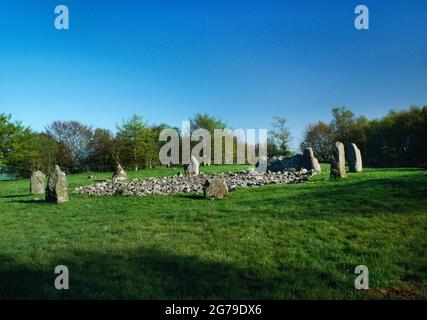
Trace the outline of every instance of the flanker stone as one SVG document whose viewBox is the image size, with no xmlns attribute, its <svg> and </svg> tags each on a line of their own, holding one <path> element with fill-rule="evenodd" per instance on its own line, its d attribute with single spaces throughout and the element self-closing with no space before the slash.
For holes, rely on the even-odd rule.
<svg viewBox="0 0 427 320">
<path fill-rule="evenodd" d="M 46 177 L 44 173 L 38 170 L 32 173 L 30 180 L 30 190 L 32 194 L 44 194 L 45 192 L 45 181 Z"/>
<path fill-rule="evenodd" d="M 113 175 L 112 179 L 113 183 L 115 183 L 125 181 L 128 179 L 126 171 L 123 168 L 119 163 L 114 174 Z"/>
<path fill-rule="evenodd" d="M 59 203 L 63 203 L 68 201 L 68 185 L 66 176 L 64 172 L 62 172 L 59 166 L 55 164 L 55 168 L 52 174 L 49 176 L 48 183 L 46 190 L 46 201 L 49 202 Z"/>
<path fill-rule="evenodd" d="M 362 159 L 360 149 L 356 146 L 357 145 L 353 143 L 348 146 L 348 157 L 347 162 L 348 160 L 349 168 L 350 172 L 355 172 L 357 173 L 362 172 L 363 168 L 362 163 Z"/>
</svg>

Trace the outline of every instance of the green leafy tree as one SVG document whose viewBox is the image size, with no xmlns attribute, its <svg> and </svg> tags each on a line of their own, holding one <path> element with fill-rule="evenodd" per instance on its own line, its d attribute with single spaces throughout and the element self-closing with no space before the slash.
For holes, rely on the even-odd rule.
<svg viewBox="0 0 427 320">
<path fill-rule="evenodd" d="M 89 146 L 90 151 L 90 155 L 88 161 L 88 165 L 91 170 L 102 172 L 103 171 L 111 171 L 114 169 L 115 163 L 113 156 L 114 152 L 114 138 L 113 134 L 110 130 L 98 128 L 94 132 L 93 137 Z"/>
<path fill-rule="evenodd" d="M 147 123 L 143 120 L 141 116 L 134 114 L 130 119 L 126 120 L 117 128 L 118 132 L 116 136 L 115 149 L 116 161 L 127 167 L 137 170 L 146 165 L 147 154 L 150 147 L 151 140 L 153 139 L 153 133 L 150 129 Z"/>
<path fill-rule="evenodd" d="M 206 113 L 203 114 L 197 113 L 194 117 L 190 119 L 190 122 L 191 130 L 201 129 L 205 129 L 210 133 L 213 135 L 215 129 L 223 129 L 227 128 L 227 123 L 218 118 L 217 118 Z"/>
<path fill-rule="evenodd" d="M 303 142 L 302 142 L 300 147 L 301 151 L 302 151 L 308 147 L 312 148 L 315 155 L 319 161 L 325 161 L 325 162 L 330 160 L 330 156 L 332 152 L 332 147 L 334 142 L 334 138 L 331 126 L 328 124 L 320 121 L 309 125 L 304 134 Z"/>
<path fill-rule="evenodd" d="M 353 136 L 356 119 L 354 113 L 346 107 L 338 107 L 332 109 L 333 118 L 330 125 L 334 136 L 334 139 L 343 143 L 346 144 L 354 142 Z"/>
<path fill-rule="evenodd" d="M 12 122 L 11 119 L 11 115 L 0 114 L 0 166 L 2 167 L 6 166 L 12 171 L 20 176 L 25 176 L 35 167 L 34 162 L 38 155 L 37 143 L 35 139 L 36 135 L 29 127 L 24 127 L 20 121 Z"/>
<path fill-rule="evenodd" d="M 272 129 L 269 133 L 269 142 L 276 145 L 276 149 L 279 155 L 284 155 L 286 156 L 290 154 L 289 145 L 291 138 L 291 134 L 289 129 L 286 125 L 287 121 L 285 118 L 276 116 L 277 117 L 273 117 Z"/>
</svg>

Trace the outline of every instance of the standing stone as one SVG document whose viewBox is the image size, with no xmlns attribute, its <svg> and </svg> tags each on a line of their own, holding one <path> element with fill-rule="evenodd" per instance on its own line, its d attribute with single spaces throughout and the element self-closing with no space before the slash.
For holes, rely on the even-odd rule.
<svg viewBox="0 0 427 320">
<path fill-rule="evenodd" d="M 362 159 L 360 149 L 356 146 L 357 145 L 353 143 L 348 146 L 348 159 L 349 168 L 350 172 L 358 172 L 356 173 L 362 172 L 363 167 L 362 166 Z"/>
<path fill-rule="evenodd" d="M 113 184 L 121 181 L 125 181 L 128 179 L 126 171 L 124 170 L 120 164 L 119 163 L 112 177 Z"/>
<path fill-rule="evenodd" d="M 267 171 L 268 163 L 268 157 L 260 157 L 258 161 L 256 162 L 255 167 L 256 172 L 260 173 L 265 172 Z"/>
<path fill-rule="evenodd" d="M 310 146 L 309 148 L 308 148 L 304 150 L 302 164 L 303 168 L 307 169 L 308 170 L 312 170 L 316 173 L 320 173 L 321 172 L 321 168 L 317 159 L 318 158 L 315 158 L 313 150 Z"/>
<path fill-rule="evenodd" d="M 49 202 L 59 203 L 63 203 L 68 201 L 68 185 L 65 173 L 61 171 L 60 167 L 56 164 L 55 167 L 54 172 L 49 176 L 48 183 L 46 190 L 46 201 Z"/>
<path fill-rule="evenodd" d="M 184 169 L 185 175 L 199 175 L 199 162 L 195 156 L 191 156 L 190 164 L 188 164 L 184 165 Z"/>
<path fill-rule="evenodd" d="M 41 171 L 37 170 L 32 173 L 30 180 L 30 190 L 32 194 L 44 194 L 45 192 L 45 179 L 46 177 Z"/>
<path fill-rule="evenodd" d="M 226 184 L 224 180 L 217 178 L 212 178 L 214 179 L 207 180 L 204 184 L 203 189 L 204 193 L 204 197 L 208 199 L 221 199 L 227 196 L 228 194 L 228 189 Z"/>
<path fill-rule="evenodd" d="M 336 142 L 333 151 L 331 163 L 331 178 L 343 178 L 346 176 L 345 167 L 345 156 L 344 145 L 340 142 Z"/>
</svg>

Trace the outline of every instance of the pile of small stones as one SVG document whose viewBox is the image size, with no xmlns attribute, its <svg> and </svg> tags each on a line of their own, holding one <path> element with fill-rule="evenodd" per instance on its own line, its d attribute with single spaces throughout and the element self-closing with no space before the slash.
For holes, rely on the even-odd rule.
<svg viewBox="0 0 427 320">
<path fill-rule="evenodd" d="M 300 171 L 293 170 L 282 172 L 270 172 L 260 173 L 253 170 L 248 171 L 232 172 L 217 174 L 207 174 L 201 173 L 198 175 L 179 175 L 160 178 L 151 178 L 147 180 L 141 180 L 137 179 L 129 182 L 120 181 L 114 182 L 106 181 L 87 186 L 79 187 L 74 190 L 75 193 L 82 194 L 89 196 L 111 196 L 115 195 L 138 196 L 144 196 L 156 194 L 167 195 L 179 194 L 192 192 L 203 193 L 203 186 L 207 180 L 215 178 L 222 179 L 226 184 L 229 191 L 232 191 L 238 187 L 256 187 L 271 184 L 283 184 L 298 183 L 306 181 L 314 172 L 303 169 Z"/>
</svg>

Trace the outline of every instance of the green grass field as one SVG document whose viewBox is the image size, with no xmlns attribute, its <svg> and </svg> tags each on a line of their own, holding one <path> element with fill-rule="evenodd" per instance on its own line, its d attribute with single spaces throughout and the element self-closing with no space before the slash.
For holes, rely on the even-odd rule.
<svg viewBox="0 0 427 320">
<path fill-rule="evenodd" d="M 427 298 L 427 171 L 412 169 L 366 169 L 362 174 L 349 174 L 347 178 L 336 182 L 330 181 L 328 166 L 324 166 L 324 173 L 313 178 L 309 183 L 294 185 L 275 185 L 236 190 L 224 201 L 208 201 L 195 194 L 171 196 L 89 198 L 71 193 L 70 202 L 62 205 L 49 204 L 36 200 L 28 191 L 29 181 L 0 182 L 0 298 L 123 299 L 372 299 L 396 298 L 413 299 Z M 371 290 L 361 292 L 354 289 L 355 267 L 362 264 L 369 267 Z M 57 291 L 54 287 L 54 267 L 61 264 L 68 266 L 70 273 L 70 290 Z M 146 178 L 174 174 L 177 168 L 145 170 L 129 173 L 130 178 Z M 68 176 L 70 188 L 92 183 L 86 174 Z M 212 166 L 201 171 L 232 171 L 243 168 L 235 166 Z M 112 174 L 96 174 L 100 180 Z"/>
</svg>

